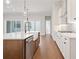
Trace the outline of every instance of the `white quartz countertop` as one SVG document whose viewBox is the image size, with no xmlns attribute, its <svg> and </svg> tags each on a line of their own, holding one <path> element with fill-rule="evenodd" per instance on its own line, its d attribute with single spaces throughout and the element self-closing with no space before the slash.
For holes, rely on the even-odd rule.
<svg viewBox="0 0 79 59">
<path fill-rule="evenodd" d="M 29 34 L 23 35 L 20 34 L 16 35 L 13 34 L 13 35 L 5 37 L 3 38 L 6 39 L 23 39 L 27 38 L 31 36 L 33 36 L 33 34 Z"/>
<path fill-rule="evenodd" d="M 60 33 L 63 35 L 69 38 L 75 38 L 76 40 L 76 33 Z"/>
<path fill-rule="evenodd" d="M 3 39 L 16 39 L 20 40 L 18 39 L 22 40 L 31 36 L 33 36 L 33 40 L 37 40 L 36 39 L 38 36 L 38 32 L 25 33 L 18 32 L 16 33 L 5 33 L 7 34 L 3 35 Z"/>
</svg>

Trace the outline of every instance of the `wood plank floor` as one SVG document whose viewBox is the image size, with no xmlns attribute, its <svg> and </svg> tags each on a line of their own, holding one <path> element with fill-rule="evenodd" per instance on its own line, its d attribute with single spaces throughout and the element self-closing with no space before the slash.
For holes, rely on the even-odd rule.
<svg viewBox="0 0 79 59">
<path fill-rule="evenodd" d="M 49 35 L 48 36 L 44 37 L 46 36 L 42 36 L 40 40 L 40 45 L 33 58 L 34 59 L 64 59 L 57 46 L 54 40 L 51 39 Z"/>
</svg>

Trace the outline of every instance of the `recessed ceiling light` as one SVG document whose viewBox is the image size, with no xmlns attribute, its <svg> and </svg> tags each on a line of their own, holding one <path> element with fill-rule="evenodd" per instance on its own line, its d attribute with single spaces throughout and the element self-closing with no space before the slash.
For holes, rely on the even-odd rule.
<svg viewBox="0 0 79 59">
<path fill-rule="evenodd" d="M 10 1 L 8 0 L 6 0 L 6 4 L 10 4 Z"/>
<path fill-rule="evenodd" d="M 25 16 L 26 14 L 26 12 L 24 11 Z"/>
</svg>

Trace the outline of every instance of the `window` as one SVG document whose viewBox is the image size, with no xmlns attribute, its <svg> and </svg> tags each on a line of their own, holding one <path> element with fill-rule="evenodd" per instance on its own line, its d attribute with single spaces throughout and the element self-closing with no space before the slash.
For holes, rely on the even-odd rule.
<svg viewBox="0 0 79 59">
<path fill-rule="evenodd" d="M 40 23 L 41 25 L 40 21 L 36 21 L 36 31 L 40 31 L 41 29 Z"/>
<path fill-rule="evenodd" d="M 35 22 L 34 21 L 30 21 L 31 25 L 30 31 L 35 31 Z"/>
<path fill-rule="evenodd" d="M 40 21 L 30 21 L 30 31 L 40 31 L 40 27 L 41 29 L 40 25 Z"/>
<path fill-rule="evenodd" d="M 21 31 L 21 21 L 7 21 L 6 28 L 7 26 L 6 30 L 7 28 L 6 32 L 9 33 L 13 32 L 17 32 Z"/>
</svg>

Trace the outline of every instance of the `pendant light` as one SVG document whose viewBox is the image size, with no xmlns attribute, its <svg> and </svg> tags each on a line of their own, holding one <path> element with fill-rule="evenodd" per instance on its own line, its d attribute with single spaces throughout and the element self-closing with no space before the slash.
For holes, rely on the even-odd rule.
<svg viewBox="0 0 79 59">
<path fill-rule="evenodd" d="M 29 3 L 25 0 L 24 1 L 24 16 L 27 17 L 27 22 L 28 20 L 28 9 L 29 11 L 28 6 L 27 4 Z"/>
<path fill-rule="evenodd" d="M 25 34 L 28 30 L 30 33 L 30 25 L 31 27 L 29 20 L 28 15 L 29 17 L 28 12 L 29 9 L 28 8 L 28 5 L 25 5 L 29 3 L 25 0 L 24 1 L 24 16 L 28 18 L 26 18 L 27 21 L 25 23 Z M 27 3 L 26 4 L 26 2 L 27 2 Z"/>
</svg>

